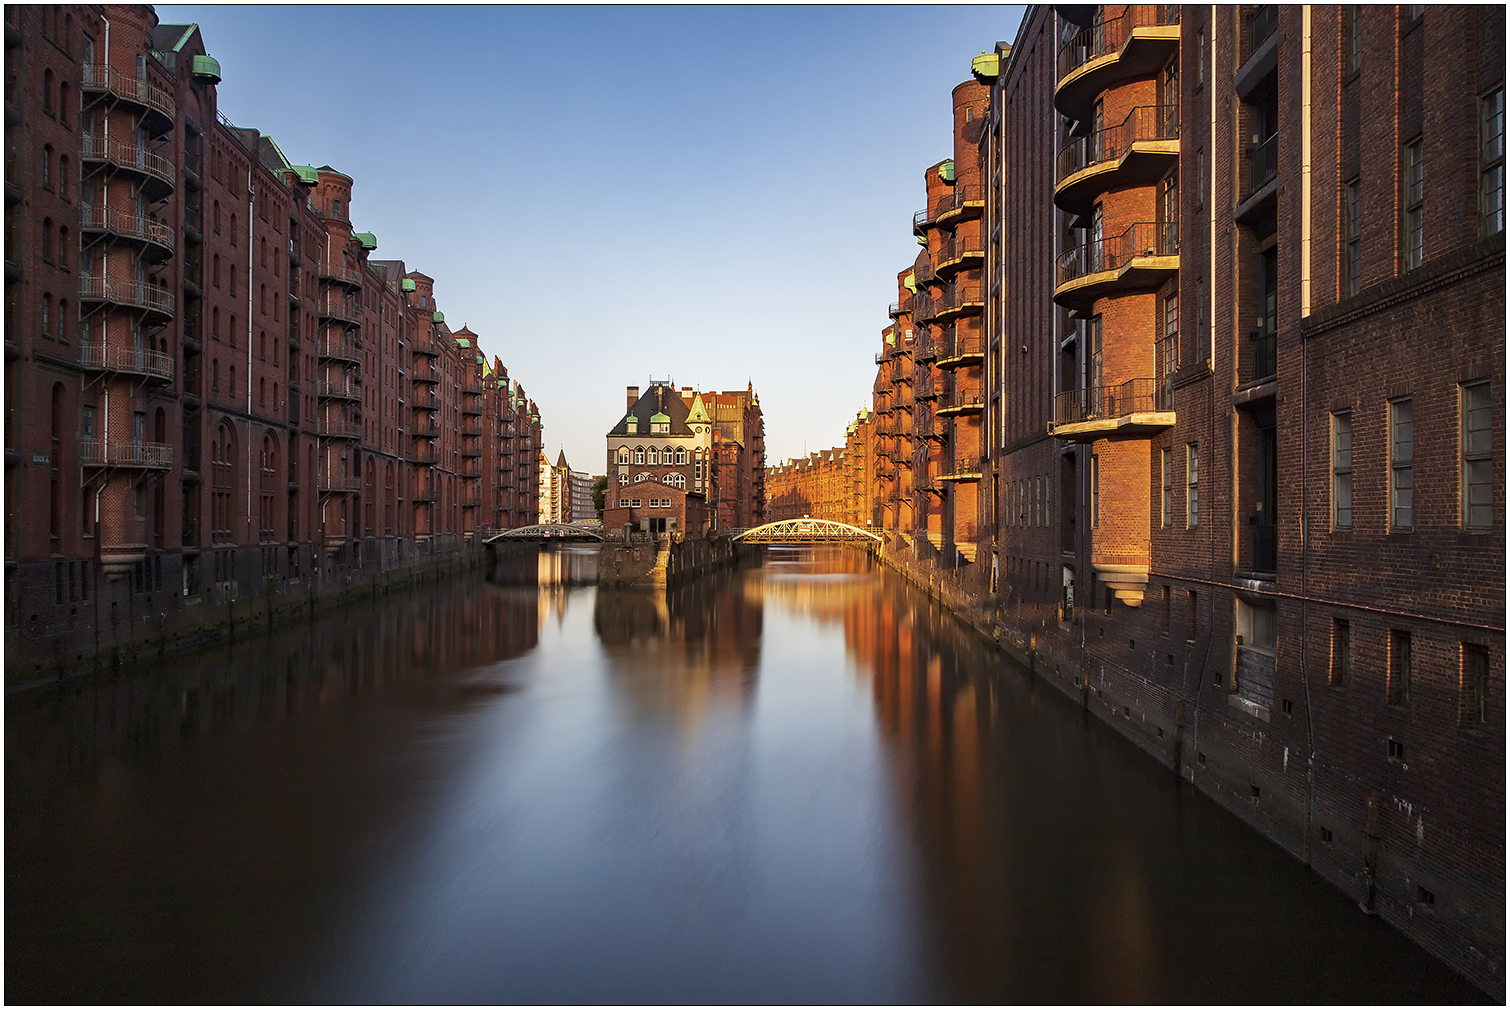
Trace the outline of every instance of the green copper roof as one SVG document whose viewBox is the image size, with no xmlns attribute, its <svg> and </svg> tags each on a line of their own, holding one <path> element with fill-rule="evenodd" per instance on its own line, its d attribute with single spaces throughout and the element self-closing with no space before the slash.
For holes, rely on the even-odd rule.
<svg viewBox="0 0 1510 1010">
<path fill-rule="evenodd" d="M 456 338 L 456 341 L 459 347 L 467 348 L 471 346 L 468 338 Z"/>
<path fill-rule="evenodd" d="M 411 278 L 402 278 L 400 285 L 401 291 L 406 292 L 412 292 L 416 290 L 416 282 Z"/>
<path fill-rule="evenodd" d="M 318 173 L 316 169 L 311 166 L 303 165 L 291 166 L 292 170 L 297 176 L 302 184 L 313 185 L 318 184 Z"/>
<path fill-rule="evenodd" d="M 374 233 L 354 233 L 353 236 L 361 245 L 365 250 L 376 250 L 378 244 Z"/>
<path fill-rule="evenodd" d="M 432 321 L 436 323 L 443 323 L 445 318 L 442 311 L 437 310 L 433 314 Z"/>
<path fill-rule="evenodd" d="M 917 285 L 914 273 L 909 272 L 903 280 L 903 284 L 910 292 L 917 293 Z"/>
<path fill-rule="evenodd" d="M 196 55 L 191 58 L 190 69 L 192 76 L 210 79 L 212 83 L 219 83 L 221 79 L 220 65 L 216 59 L 207 55 Z"/>
<path fill-rule="evenodd" d="M 984 53 L 972 59 L 971 71 L 976 77 L 991 79 L 998 76 L 1000 68 L 1000 58 L 997 53 Z"/>
<path fill-rule="evenodd" d="M 955 162 L 951 159 L 945 161 L 939 167 L 938 172 L 940 179 L 947 183 L 953 183 L 955 180 Z"/>
<path fill-rule="evenodd" d="M 659 423 L 665 423 L 669 424 L 670 420 L 669 416 L 660 412 L 658 412 L 650 416 L 650 422 L 654 424 Z"/>
</svg>

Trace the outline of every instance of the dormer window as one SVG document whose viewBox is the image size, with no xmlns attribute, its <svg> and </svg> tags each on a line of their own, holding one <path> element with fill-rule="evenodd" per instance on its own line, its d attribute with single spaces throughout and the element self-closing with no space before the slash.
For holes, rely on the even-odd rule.
<svg viewBox="0 0 1510 1010">
<path fill-rule="evenodd" d="M 631 415 L 626 418 L 627 430 L 629 434 L 637 434 L 637 417 Z"/>
<path fill-rule="evenodd" d="M 651 428 L 651 434 L 669 434 L 669 430 L 670 426 L 668 422 L 663 422 L 659 423 L 652 423 Z"/>
</svg>

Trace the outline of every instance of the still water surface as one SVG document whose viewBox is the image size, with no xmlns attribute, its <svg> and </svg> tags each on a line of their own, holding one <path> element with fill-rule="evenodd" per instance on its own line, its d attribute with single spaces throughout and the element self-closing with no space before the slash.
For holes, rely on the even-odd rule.
<svg viewBox="0 0 1510 1010">
<path fill-rule="evenodd" d="M 136 676 L 9 697 L 6 708 L 6 1001 L 382 1001 L 386 1002 L 1453 1001 L 1482 999 L 1466 983 L 1015 666 L 868 559 L 847 551 L 769 548 L 763 561 L 663 597 L 595 590 L 593 551 L 569 547 L 542 554 L 537 572 L 510 585 L 467 581 L 295 624 Z"/>
</svg>

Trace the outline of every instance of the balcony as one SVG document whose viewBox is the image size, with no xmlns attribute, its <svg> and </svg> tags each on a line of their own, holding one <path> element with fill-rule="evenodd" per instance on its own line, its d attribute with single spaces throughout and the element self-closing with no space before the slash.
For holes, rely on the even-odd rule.
<svg viewBox="0 0 1510 1010">
<path fill-rule="evenodd" d="M 483 433 L 480 419 L 473 419 L 469 420 L 464 420 L 458 429 L 461 434 L 472 436 L 479 436 Z"/>
<path fill-rule="evenodd" d="M 956 182 L 951 191 L 935 203 L 935 221 L 942 226 L 951 225 L 960 221 L 979 217 L 984 208 L 984 191 L 978 183 Z"/>
<path fill-rule="evenodd" d="M 416 410 L 437 410 L 439 406 L 438 400 L 432 388 L 420 387 L 415 390 L 409 399 L 409 405 Z"/>
<path fill-rule="evenodd" d="M 328 298 L 320 300 L 318 315 L 323 320 L 335 321 L 351 325 L 360 325 L 360 307 L 355 305 L 349 305 L 343 300 L 338 301 Z"/>
<path fill-rule="evenodd" d="M 322 420 L 318 424 L 318 435 L 323 438 L 350 439 L 359 439 L 364 436 L 360 424 L 344 419 Z"/>
<path fill-rule="evenodd" d="M 914 267 L 913 272 L 914 283 L 920 285 L 935 281 L 937 276 L 932 261 L 925 253 Z"/>
<path fill-rule="evenodd" d="M 120 73 L 104 64 L 88 63 L 82 65 L 81 87 L 87 93 L 106 93 L 118 101 L 144 109 L 142 124 L 156 136 L 166 132 L 171 128 L 175 116 L 175 105 L 173 97 L 168 91 Z"/>
<path fill-rule="evenodd" d="M 174 358 L 170 355 L 152 350 L 112 346 L 100 343 L 86 343 L 79 346 L 80 365 L 86 370 L 140 376 L 155 382 L 171 382 L 174 374 Z"/>
<path fill-rule="evenodd" d="M 971 453 L 946 458 L 940 461 L 940 470 L 939 479 L 948 482 L 978 482 L 981 478 L 982 464 L 978 454 Z"/>
<path fill-rule="evenodd" d="M 949 417 L 971 415 L 980 413 L 983 409 L 983 400 L 980 392 L 972 392 L 940 396 L 935 415 L 941 417 Z"/>
<path fill-rule="evenodd" d="M 912 299 L 909 297 L 896 302 L 890 303 L 888 310 L 888 315 L 894 319 L 906 313 L 910 312 Z"/>
<path fill-rule="evenodd" d="M 317 269 L 320 279 L 336 282 L 350 287 L 360 289 L 363 283 L 361 272 L 349 269 L 342 265 L 322 265 Z"/>
<path fill-rule="evenodd" d="M 1239 383 L 1232 397 L 1233 406 L 1240 409 L 1258 409 L 1267 405 L 1277 394 L 1277 339 L 1274 333 L 1261 330 L 1249 332 L 1246 351 L 1239 360 Z"/>
<path fill-rule="evenodd" d="M 1261 84 L 1277 67 L 1279 42 L 1277 5 L 1252 5 L 1244 16 L 1244 29 L 1239 35 L 1240 65 L 1234 79 L 1234 90 L 1240 99 L 1247 101 Z"/>
<path fill-rule="evenodd" d="M 348 382 L 341 382 L 321 381 L 316 384 L 317 396 L 323 399 L 360 400 L 360 390 L 355 384 Z"/>
<path fill-rule="evenodd" d="M 480 396 L 464 396 L 459 409 L 463 415 L 480 416 L 484 413 L 484 407 Z"/>
<path fill-rule="evenodd" d="M 1242 156 L 1238 191 L 1243 195 L 1234 212 L 1234 219 L 1241 224 L 1251 224 L 1267 210 L 1271 211 L 1276 201 L 1278 182 L 1278 132 L 1253 146 L 1245 149 Z"/>
<path fill-rule="evenodd" d="M 983 336 L 978 332 L 961 333 L 952 328 L 945 333 L 944 348 L 937 367 L 944 370 L 951 370 L 957 368 L 983 364 Z"/>
<path fill-rule="evenodd" d="M 440 354 L 439 343 L 429 334 L 413 337 L 409 344 L 409 348 L 414 354 L 434 357 Z"/>
<path fill-rule="evenodd" d="M 166 322 L 174 316 L 174 300 L 171 290 L 136 281 L 121 281 L 98 275 L 81 274 L 79 278 L 79 297 L 81 301 L 101 302 L 111 306 L 133 308 L 159 318 L 155 322 Z"/>
<path fill-rule="evenodd" d="M 468 440 L 464 442 L 460 452 L 461 456 L 465 458 L 480 458 L 482 455 L 482 450 L 476 441 Z M 477 475 L 468 470 L 467 475 L 472 476 Z"/>
<path fill-rule="evenodd" d="M 176 175 L 174 166 L 170 160 L 140 145 L 124 143 L 118 140 L 83 134 L 80 138 L 80 158 L 86 162 L 103 163 L 117 170 L 139 176 L 142 181 L 142 192 L 149 201 L 156 202 L 166 198 L 175 188 Z"/>
<path fill-rule="evenodd" d="M 322 494 L 360 493 L 360 478 L 356 476 L 340 476 L 325 474 L 320 476 L 319 489 Z"/>
<path fill-rule="evenodd" d="M 325 360 L 335 360 L 347 362 L 354 364 L 360 364 L 360 353 L 352 341 L 334 339 L 324 336 L 318 341 L 317 352 L 319 358 Z"/>
<path fill-rule="evenodd" d="M 1055 108 L 1071 120 L 1089 120 L 1094 101 L 1101 92 L 1125 81 L 1149 77 L 1159 70 L 1178 49 L 1180 28 L 1178 5 L 1128 5 L 1120 17 L 1097 21 L 1074 35 L 1061 47 L 1058 57 L 1058 78 L 1054 98 Z"/>
<path fill-rule="evenodd" d="M 1055 302 L 1084 314 L 1089 312 L 1095 300 L 1117 294 L 1156 287 L 1177 273 L 1179 268 L 1178 226 L 1152 222 L 1131 224 L 1122 234 L 1076 246 L 1061 254 L 1056 265 Z"/>
<path fill-rule="evenodd" d="M 911 301 L 911 310 L 914 322 L 921 325 L 933 320 L 937 314 L 937 304 L 934 298 L 919 294 L 913 297 Z"/>
<path fill-rule="evenodd" d="M 171 227 L 155 219 L 118 210 L 83 204 L 79 206 L 80 231 L 103 233 L 113 238 L 140 244 L 143 259 L 159 261 L 172 256 L 175 246 L 175 232 Z"/>
<path fill-rule="evenodd" d="M 416 463 L 426 465 L 434 465 L 438 460 L 438 451 L 432 443 L 422 442 L 415 447 L 411 459 Z"/>
<path fill-rule="evenodd" d="M 1179 111 L 1177 106 L 1150 105 L 1133 108 L 1120 123 L 1071 141 L 1062 148 L 1058 156 L 1054 202 L 1058 208 L 1079 217 L 1076 226 L 1081 228 L 1093 209 L 1096 198 L 1114 187 L 1154 183 L 1177 163 L 1179 154 Z"/>
<path fill-rule="evenodd" d="M 461 392 L 467 396 L 481 397 L 484 394 L 485 388 L 479 378 L 468 376 L 461 379 L 460 386 Z"/>
<path fill-rule="evenodd" d="M 105 442 L 93 441 L 80 443 L 80 459 L 83 466 L 91 468 L 123 468 L 167 471 L 173 469 L 173 448 L 170 444 L 139 442 Z"/>
<path fill-rule="evenodd" d="M 438 501 L 439 497 L 438 487 L 431 486 L 429 487 L 419 487 L 410 497 L 411 501 L 419 503 L 432 503 Z"/>
<path fill-rule="evenodd" d="M 440 380 L 440 373 L 433 367 L 427 363 L 423 365 L 416 365 L 410 370 L 409 375 L 411 381 L 417 384 L 437 384 Z"/>
<path fill-rule="evenodd" d="M 937 321 L 944 322 L 963 316 L 971 316 L 979 314 L 983 310 L 984 301 L 979 280 L 962 279 L 946 288 L 935 302 L 934 317 Z"/>
<path fill-rule="evenodd" d="M 1050 434 L 1058 438 L 1078 442 L 1091 442 L 1099 439 L 1125 437 L 1146 437 L 1173 426 L 1175 422 L 1171 389 L 1167 381 L 1150 378 L 1130 379 L 1120 385 L 1091 387 L 1061 392 L 1055 398 L 1055 418 L 1050 427 Z"/>
<path fill-rule="evenodd" d="M 967 236 L 951 235 L 940 252 L 937 270 L 940 277 L 947 280 L 960 270 L 976 268 L 981 265 L 984 255 L 982 239 L 978 236 Z"/>
</svg>

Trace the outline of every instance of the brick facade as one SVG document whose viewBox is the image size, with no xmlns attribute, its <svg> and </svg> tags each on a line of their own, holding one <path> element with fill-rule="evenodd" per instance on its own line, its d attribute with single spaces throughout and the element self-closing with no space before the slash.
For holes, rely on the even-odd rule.
<svg viewBox="0 0 1510 1010">
<path fill-rule="evenodd" d="M 352 225 L 353 178 L 330 167 L 293 166 L 270 137 L 226 122 L 216 108 L 220 72 L 194 25 L 160 25 L 150 6 L 45 6 L 6 10 L 6 548 L 7 638 L 21 674 L 106 653 L 182 612 L 299 585 L 413 565 L 462 551 L 479 531 L 533 521 L 532 480 L 506 467 L 507 446 L 539 447 L 539 414 L 520 387 L 477 351 L 475 333 L 447 328 L 429 277 L 373 256 L 378 240 Z"/>
</svg>

